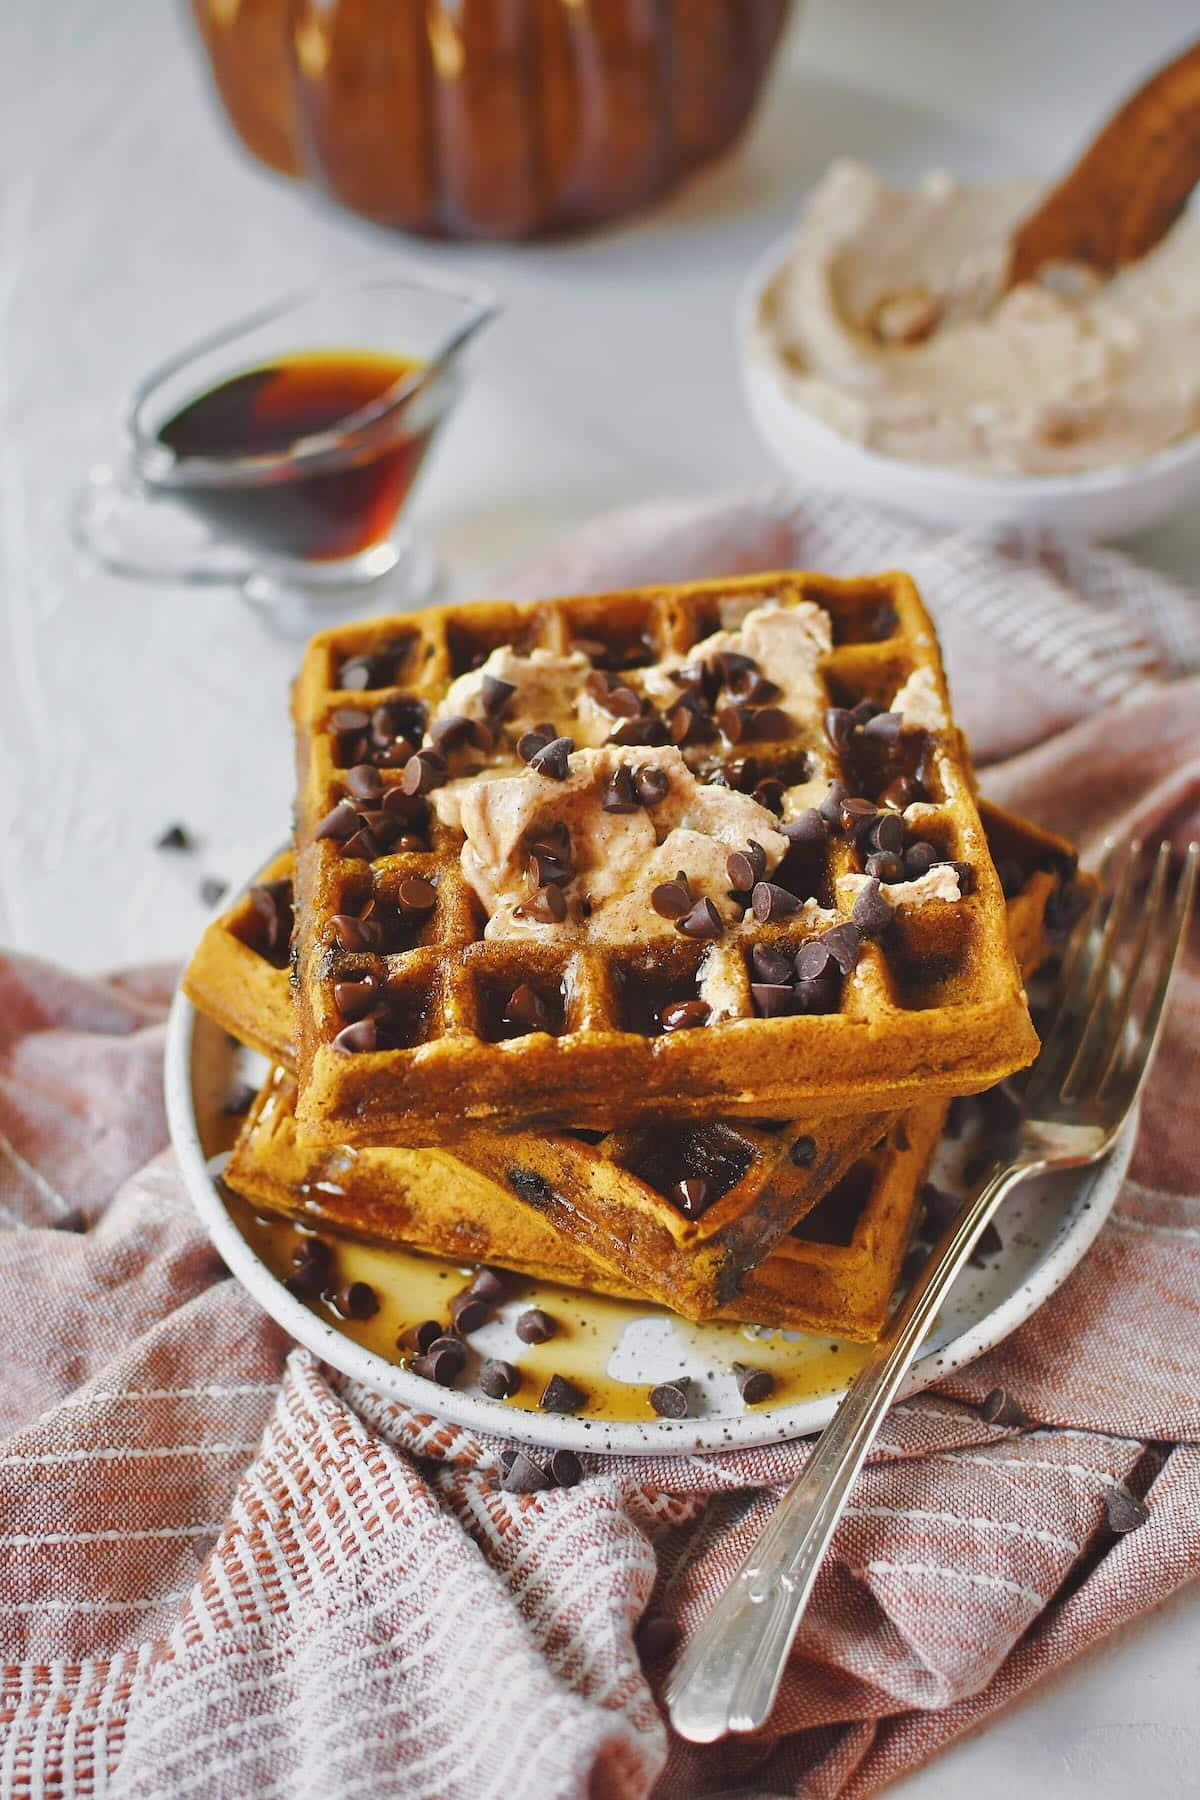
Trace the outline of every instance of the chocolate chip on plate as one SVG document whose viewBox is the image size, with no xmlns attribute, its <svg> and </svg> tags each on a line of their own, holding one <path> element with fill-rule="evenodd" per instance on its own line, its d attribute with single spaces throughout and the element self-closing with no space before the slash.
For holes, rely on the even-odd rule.
<svg viewBox="0 0 1200 1800">
<path fill-rule="evenodd" d="M 540 1308 L 531 1308 L 520 1315 L 515 1326 L 516 1335 L 526 1344 L 534 1345 L 546 1342 L 555 1336 L 557 1329 L 556 1321 Z"/>
<path fill-rule="evenodd" d="M 492 1308 L 486 1300 L 467 1289 L 454 1296 L 450 1301 L 449 1310 L 455 1330 L 465 1336 L 483 1328 L 492 1318 Z"/>
<path fill-rule="evenodd" d="M 194 840 L 186 828 L 182 824 L 174 823 L 164 830 L 156 841 L 154 847 L 159 850 L 190 851 L 195 847 Z"/>
<path fill-rule="evenodd" d="M 741 1398 L 747 1404 L 756 1404 L 768 1398 L 774 1389 L 774 1377 L 768 1370 L 736 1361 L 733 1368 Z"/>
<path fill-rule="evenodd" d="M 880 883 L 877 878 L 869 878 L 857 896 L 852 911 L 852 921 L 865 939 L 879 937 L 892 922 L 894 911 L 892 904 L 882 895 Z"/>
<path fill-rule="evenodd" d="M 560 736 L 551 740 L 530 759 L 529 767 L 545 778 L 557 781 L 565 780 L 569 772 L 569 757 L 575 750 L 574 740 L 569 737 Z"/>
<path fill-rule="evenodd" d="M 479 1374 L 479 1384 L 486 1396 L 495 1399 L 508 1399 L 519 1389 L 520 1375 L 515 1366 L 501 1359 L 490 1359 L 483 1364 Z"/>
<path fill-rule="evenodd" d="M 648 1613 L 641 1621 L 634 1635 L 635 1646 L 642 1662 L 658 1660 L 672 1652 L 679 1642 L 679 1629 L 673 1620 L 661 1613 Z"/>
<path fill-rule="evenodd" d="M 460 1369 L 465 1365 L 467 1358 L 467 1348 L 460 1336 L 447 1330 L 433 1340 L 429 1347 L 430 1355 L 446 1354 L 454 1359 Z"/>
<path fill-rule="evenodd" d="M 198 892 L 202 904 L 207 907 L 215 907 L 224 897 L 228 890 L 228 883 L 223 879 L 209 876 L 202 879 L 199 885 Z"/>
<path fill-rule="evenodd" d="M 947 1192 L 932 1183 L 925 1183 L 921 1196 L 924 1206 L 924 1223 L 927 1228 L 927 1235 L 940 1236 L 958 1217 L 962 1203 L 960 1198 Z"/>
<path fill-rule="evenodd" d="M 711 1010 L 708 1003 L 699 999 L 672 1002 L 662 1008 L 660 1019 L 664 1033 L 701 1027 L 707 1024 Z"/>
<path fill-rule="evenodd" d="M 981 1405 L 980 1416 L 985 1422 L 1002 1426 L 1022 1428 L 1028 1424 L 1028 1418 L 1023 1408 L 1003 1387 L 996 1387 L 988 1393 Z"/>
<path fill-rule="evenodd" d="M 548 1466 L 548 1472 L 556 1487 L 571 1488 L 579 1484 L 583 1476 L 583 1469 L 579 1457 L 571 1450 L 564 1447 L 553 1451 Z"/>
<path fill-rule="evenodd" d="M 791 1162 L 798 1168 L 808 1168 L 814 1163 L 817 1153 L 817 1146 L 815 1138 L 807 1134 L 799 1137 L 792 1143 L 789 1153 Z"/>
<path fill-rule="evenodd" d="M 466 1291 L 494 1305 L 506 1297 L 509 1290 L 509 1284 L 503 1272 L 485 1265 L 477 1269 Z"/>
<path fill-rule="evenodd" d="M 378 1295 L 371 1285 L 361 1280 L 351 1282 L 338 1289 L 334 1298 L 335 1307 L 341 1317 L 360 1322 L 372 1317 L 379 1309 L 380 1303 Z"/>
<path fill-rule="evenodd" d="M 681 1376 L 659 1384 L 650 1390 L 649 1403 L 657 1416 L 677 1419 L 685 1417 L 688 1413 L 690 1381 L 689 1377 Z"/>
<path fill-rule="evenodd" d="M 995 1224 L 989 1221 L 985 1226 L 968 1259 L 970 1264 L 975 1267 L 982 1267 L 989 1257 L 999 1254 L 1003 1249 L 1003 1241 Z"/>
<path fill-rule="evenodd" d="M 1111 1486 L 1104 1489 L 1103 1496 L 1108 1525 L 1113 1532 L 1123 1535 L 1144 1525 L 1149 1519 L 1149 1510 L 1143 1503 L 1127 1493 L 1123 1488 Z"/>
<path fill-rule="evenodd" d="M 752 910 L 760 923 L 772 922 L 792 916 L 803 904 L 797 896 L 778 884 L 760 879 L 754 885 L 751 897 Z"/>
<path fill-rule="evenodd" d="M 398 1347 L 424 1354 L 442 1333 L 442 1328 L 438 1320 L 426 1319 L 407 1326 L 399 1334 L 397 1340 Z"/>
<path fill-rule="evenodd" d="M 518 1450 L 503 1472 L 500 1485 L 505 1492 L 521 1495 L 529 1495 L 544 1491 L 551 1487 L 551 1481 L 541 1467 L 524 1450 Z"/>
<path fill-rule="evenodd" d="M 462 1370 L 463 1363 L 448 1351 L 443 1349 L 430 1351 L 414 1357 L 408 1365 L 411 1370 L 423 1378 L 444 1387 L 451 1387 Z"/>
<path fill-rule="evenodd" d="M 556 1373 L 551 1376 L 539 1399 L 539 1407 L 544 1411 L 567 1414 L 578 1412 L 586 1402 L 586 1395 L 582 1389 L 565 1377 Z"/>
<path fill-rule="evenodd" d="M 677 921 L 677 930 L 686 937 L 701 941 L 712 941 L 723 937 L 725 928 L 720 913 L 711 899 L 704 898 L 697 902 L 688 913 Z"/>
</svg>

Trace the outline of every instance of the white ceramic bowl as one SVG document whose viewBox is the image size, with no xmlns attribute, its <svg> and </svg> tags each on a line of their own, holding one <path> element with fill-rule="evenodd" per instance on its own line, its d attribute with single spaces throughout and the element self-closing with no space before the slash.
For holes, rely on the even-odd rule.
<svg viewBox="0 0 1200 1800">
<path fill-rule="evenodd" d="M 761 293 L 792 250 L 791 238 L 777 241 L 755 267 L 742 290 L 737 311 L 737 347 L 746 400 L 760 435 L 785 470 L 803 486 L 824 488 L 894 509 L 927 524 L 949 529 L 989 529 L 1007 526 L 1044 527 L 1060 535 L 1111 540 L 1154 526 L 1200 495 L 1200 432 L 1138 462 L 1071 475 L 994 477 L 887 457 L 859 446 L 808 413 L 788 395 L 772 369 L 752 349 L 754 321 Z"/>
</svg>

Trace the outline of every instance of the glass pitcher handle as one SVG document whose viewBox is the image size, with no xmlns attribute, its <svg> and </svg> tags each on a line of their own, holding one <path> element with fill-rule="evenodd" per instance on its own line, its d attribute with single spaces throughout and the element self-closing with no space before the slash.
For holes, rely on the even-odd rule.
<svg viewBox="0 0 1200 1800">
<path fill-rule="evenodd" d="M 229 586 L 243 583 L 257 567 L 243 549 L 216 534 L 183 503 L 170 494 L 147 487 L 129 466 L 100 465 L 93 468 L 74 499 L 71 522 L 73 541 L 102 566 L 120 575 L 137 579 Z"/>
</svg>

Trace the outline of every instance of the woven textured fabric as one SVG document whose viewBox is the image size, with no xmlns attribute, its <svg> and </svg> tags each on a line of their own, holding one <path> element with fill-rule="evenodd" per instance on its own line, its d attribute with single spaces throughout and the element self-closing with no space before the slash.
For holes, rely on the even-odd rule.
<svg viewBox="0 0 1200 1800">
<path fill-rule="evenodd" d="M 666 1664 L 639 1661 L 633 1633 L 647 1608 L 693 1629 L 806 1454 L 805 1444 L 668 1461 L 590 1459 L 580 1487 L 517 1498 L 498 1489 L 499 1439 L 482 1439 L 337 1378 L 287 1341 L 226 1275 L 194 1219 L 168 1153 L 159 1092 L 165 978 L 154 973 L 86 983 L 25 959 L 0 957 L 0 1304 L 8 1324 L 0 1395 L 0 1794 L 140 1796 L 385 1796 L 688 1797 L 717 1792 L 868 1796 L 1200 1571 L 1200 1099 L 1192 1076 L 1200 1043 L 1200 970 L 1194 955 L 1179 988 L 1130 1179 L 1095 1246 L 1061 1292 L 1007 1342 L 937 1391 L 895 1407 L 822 1572 L 769 1732 L 751 1741 L 696 1749 L 670 1737 L 654 1699 Z M 989 792 L 1093 848 L 1110 827 L 1186 835 L 1200 827 L 1200 683 L 1164 679 L 1196 652 L 1195 604 L 1112 552 L 943 540 L 838 503 L 745 504 L 649 511 L 586 534 L 514 583 L 526 593 L 797 563 L 855 572 L 892 563 L 912 567 L 941 628 L 957 709 L 986 761 Z M 1032 1422 L 1022 1430 L 986 1424 L 979 1403 L 997 1385 L 1016 1395 Z M 1145 1499 L 1148 1522 L 1121 1538 L 1106 1523 L 1111 1490 Z"/>
</svg>

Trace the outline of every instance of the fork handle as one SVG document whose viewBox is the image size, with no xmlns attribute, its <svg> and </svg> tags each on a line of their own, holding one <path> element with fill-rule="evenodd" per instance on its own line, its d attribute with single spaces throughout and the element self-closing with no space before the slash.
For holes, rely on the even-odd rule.
<svg viewBox="0 0 1200 1800">
<path fill-rule="evenodd" d="M 734 1578 L 696 1632 L 667 1681 L 664 1698 L 675 1730 L 693 1742 L 711 1742 L 730 1732 L 748 1732 L 764 1726 L 775 1704 L 783 1671 L 821 1563 L 860 1470 L 937 1311 L 1006 1194 L 1037 1165 L 996 1162 L 943 1236 L 906 1300 L 869 1355 L 858 1376 Z"/>
</svg>

